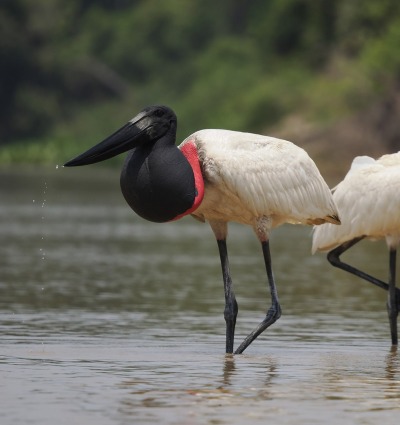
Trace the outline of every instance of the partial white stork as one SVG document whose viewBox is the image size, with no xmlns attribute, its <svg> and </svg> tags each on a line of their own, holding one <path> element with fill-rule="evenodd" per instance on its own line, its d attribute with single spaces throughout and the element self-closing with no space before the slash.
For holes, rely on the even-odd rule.
<svg viewBox="0 0 400 425">
<path fill-rule="evenodd" d="M 388 301 L 387 306 L 391 332 L 392 345 L 397 345 L 398 341 L 397 332 L 397 319 L 400 303 L 400 292 L 396 285 L 396 254 L 400 239 L 400 152 L 392 154 L 385 155 L 377 160 L 366 156 L 356 157 L 343 181 L 333 189 L 333 197 L 336 204 L 339 209 L 342 225 L 336 226 L 325 224 L 314 229 L 312 251 L 329 251 L 328 258 L 331 264 L 362 278 L 388 291 Z M 341 254 L 364 238 L 375 240 L 385 238 L 389 251 L 389 285 L 343 262 L 339 258 Z"/>
<path fill-rule="evenodd" d="M 337 212 L 329 189 L 314 163 L 304 150 L 287 141 L 259 135 L 222 130 L 201 130 L 188 137 L 179 147 L 175 146 L 177 123 L 176 115 L 170 108 L 163 106 L 147 107 L 119 130 L 97 145 L 65 164 L 67 166 L 85 165 L 101 161 L 126 151 L 130 150 L 121 174 L 121 187 L 123 195 L 130 206 L 141 217 L 154 222 L 166 222 L 177 219 L 189 214 L 200 220 L 209 222 L 217 240 L 220 256 L 225 292 L 226 352 L 233 353 L 234 333 L 238 308 L 230 275 L 226 243 L 228 222 L 233 221 L 252 226 L 262 246 L 272 300 L 272 304 L 265 318 L 234 352 L 242 353 L 255 338 L 281 316 L 281 310 L 272 271 L 269 244 L 270 230 L 284 223 L 306 224 L 339 223 Z"/>
</svg>

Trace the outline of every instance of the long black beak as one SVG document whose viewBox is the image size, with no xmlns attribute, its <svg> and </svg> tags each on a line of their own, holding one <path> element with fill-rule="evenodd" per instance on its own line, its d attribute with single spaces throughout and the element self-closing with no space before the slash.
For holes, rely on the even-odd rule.
<svg viewBox="0 0 400 425">
<path fill-rule="evenodd" d="M 67 162 L 63 165 L 69 167 L 86 165 L 106 160 L 136 147 L 144 143 L 148 140 L 148 131 L 153 125 L 147 114 L 141 112 L 125 125 L 101 142 L 88 150 Z"/>
</svg>

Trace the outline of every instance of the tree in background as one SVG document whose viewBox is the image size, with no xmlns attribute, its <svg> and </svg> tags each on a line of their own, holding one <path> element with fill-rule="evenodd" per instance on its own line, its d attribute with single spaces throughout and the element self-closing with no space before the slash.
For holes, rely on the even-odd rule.
<svg viewBox="0 0 400 425">
<path fill-rule="evenodd" d="M 378 97 L 391 99 L 390 93 L 398 88 L 400 61 L 397 51 L 400 41 L 400 4 L 394 0 L 356 0 L 352 1 L 310 0 L 222 0 L 218 2 L 207 0 L 170 0 L 163 2 L 156 0 L 70 0 L 3 0 L 0 6 L 0 144 L 54 134 L 66 123 L 82 132 L 82 121 L 92 119 L 99 123 L 122 121 L 121 111 L 129 115 L 147 104 L 167 103 L 177 110 L 183 135 L 200 127 L 222 127 L 259 132 L 295 112 L 312 115 L 314 120 L 328 121 L 361 109 Z M 397 110 L 388 99 L 388 107 Z M 392 141 L 399 132 L 393 130 Z"/>
</svg>

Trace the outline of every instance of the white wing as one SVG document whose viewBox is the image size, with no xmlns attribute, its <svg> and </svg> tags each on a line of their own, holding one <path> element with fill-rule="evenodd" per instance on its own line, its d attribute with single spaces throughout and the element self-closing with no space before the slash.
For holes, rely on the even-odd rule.
<svg viewBox="0 0 400 425">
<path fill-rule="evenodd" d="M 338 208 L 342 224 L 341 226 L 333 226 L 329 224 L 325 224 L 314 229 L 312 251 L 321 250 L 329 250 L 347 241 L 360 236 L 366 236 L 372 238 L 381 238 L 392 235 L 399 235 L 400 228 L 400 153 L 391 155 L 386 155 L 378 160 L 360 163 L 350 169 L 344 180 L 337 186 L 333 197 Z"/>
<path fill-rule="evenodd" d="M 236 221 L 247 221 L 251 218 L 265 216 L 272 217 L 275 226 L 284 222 L 303 223 L 316 223 L 323 222 L 327 219 L 335 223 L 337 214 L 329 189 L 314 163 L 304 150 L 287 141 L 259 135 L 222 130 L 202 130 L 185 139 L 184 143 L 190 140 L 195 140 L 207 185 L 206 195 L 214 190 L 218 192 L 220 203 L 225 203 L 227 214 L 240 214 L 233 204 L 241 204 L 242 211 L 246 211 L 249 219 Z M 206 209 L 216 208 L 206 201 L 202 212 L 206 215 Z M 218 197 L 212 199 L 214 204 Z"/>
</svg>

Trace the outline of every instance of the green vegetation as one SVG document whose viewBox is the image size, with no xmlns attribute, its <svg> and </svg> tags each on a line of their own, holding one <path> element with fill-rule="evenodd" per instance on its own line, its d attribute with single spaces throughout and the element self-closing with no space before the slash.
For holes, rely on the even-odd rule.
<svg viewBox="0 0 400 425">
<path fill-rule="evenodd" d="M 253 0 L 189 0 L 70 0 L 3 0 L 0 9 L 0 73 L 1 77 L 0 116 L 0 163 L 27 162 L 59 163 L 98 141 L 125 122 L 146 105 L 160 103 L 170 105 L 178 113 L 179 139 L 200 128 L 215 127 L 257 132 L 284 131 L 288 116 L 324 129 L 345 117 L 352 116 L 379 102 L 389 103 L 400 88 L 400 3 L 396 0 Z M 382 150 L 399 150 L 400 129 L 392 125 L 391 135 L 382 134 Z"/>
</svg>

